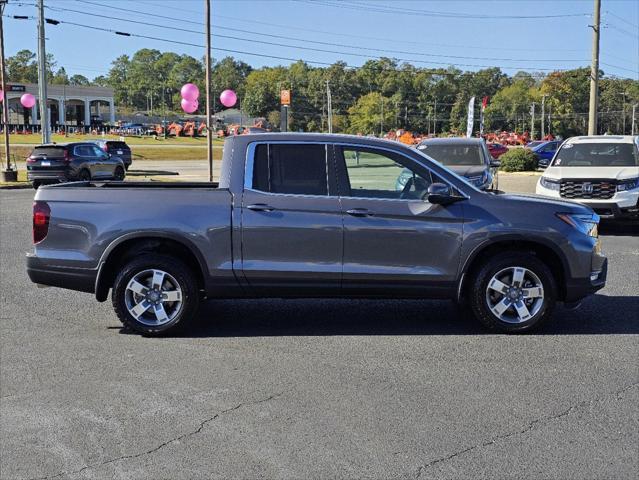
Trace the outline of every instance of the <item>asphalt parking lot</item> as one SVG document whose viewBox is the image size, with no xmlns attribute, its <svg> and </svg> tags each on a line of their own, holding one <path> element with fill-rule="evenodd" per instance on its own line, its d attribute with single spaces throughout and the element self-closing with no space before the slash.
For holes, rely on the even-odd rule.
<svg viewBox="0 0 639 480">
<path fill-rule="evenodd" d="M 514 336 L 485 334 L 473 321 L 462 319 L 451 303 L 428 301 L 227 301 L 208 303 L 201 311 L 198 326 L 180 338 L 149 339 L 123 332 L 108 302 L 100 305 L 91 295 L 57 289 L 39 289 L 29 282 L 24 267 L 24 253 L 31 248 L 31 190 L 0 191 L 1 332 L 0 345 L 0 475 L 2 479 L 99 478 L 183 479 L 206 478 L 606 478 L 636 478 L 639 463 L 639 231 L 605 226 L 602 242 L 610 261 L 609 284 L 575 311 L 558 308 L 553 322 L 537 335 Z"/>
</svg>

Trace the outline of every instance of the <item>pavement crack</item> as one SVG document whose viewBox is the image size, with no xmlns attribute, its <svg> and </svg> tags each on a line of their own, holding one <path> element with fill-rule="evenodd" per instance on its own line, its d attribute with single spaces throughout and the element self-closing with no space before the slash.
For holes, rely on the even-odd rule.
<svg viewBox="0 0 639 480">
<path fill-rule="evenodd" d="M 525 426 L 518 430 L 495 436 L 481 443 L 462 449 L 419 466 L 416 470 L 414 478 L 419 479 L 425 470 L 435 465 L 452 459 L 473 450 L 490 446 L 500 441 L 516 436 L 523 435 L 534 429 L 538 425 L 548 423 L 567 416 L 573 412 L 590 404 L 594 404 L 607 398 L 614 397 L 618 399 L 625 392 L 635 387 L 639 386 L 639 382 L 635 382 L 618 390 L 592 400 L 585 400 L 574 405 L 558 413 L 538 418 L 528 422 Z"/>
<path fill-rule="evenodd" d="M 209 424 L 225 414 L 238 410 L 243 407 L 255 405 L 268 402 L 281 396 L 285 392 L 280 392 L 258 400 L 247 402 L 242 402 L 230 408 L 221 411 L 203 421 L 193 430 L 170 439 L 148 450 L 132 454 L 124 455 L 97 463 L 91 465 L 87 465 L 79 469 L 72 471 L 65 471 L 54 475 L 42 477 L 36 477 L 29 480 L 49 480 L 61 477 L 67 475 L 74 475 L 79 474 L 87 470 L 101 467 L 115 462 L 137 458 L 152 454 L 172 444 L 193 436 L 198 434 Z"/>
</svg>

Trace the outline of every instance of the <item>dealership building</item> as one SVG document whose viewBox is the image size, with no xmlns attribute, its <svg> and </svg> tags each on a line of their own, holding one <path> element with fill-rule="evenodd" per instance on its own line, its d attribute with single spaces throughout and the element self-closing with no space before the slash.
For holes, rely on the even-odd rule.
<svg viewBox="0 0 639 480">
<path fill-rule="evenodd" d="M 92 86 L 47 85 L 47 101 L 49 118 L 52 130 L 61 128 L 84 127 L 104 123 L 115 123 L 114 90 L 106 87 Z M 8 104 L 10 128 L 39 128 L 40 121 L 38 84 L 25 83 L 7 83 L 6 88 L 6 97 Z M 24 108 L 20 102 L 20 97 L 26 93 L 30 93 L 36 97 L 36 104 L 31 108 Z"/>
</svg>

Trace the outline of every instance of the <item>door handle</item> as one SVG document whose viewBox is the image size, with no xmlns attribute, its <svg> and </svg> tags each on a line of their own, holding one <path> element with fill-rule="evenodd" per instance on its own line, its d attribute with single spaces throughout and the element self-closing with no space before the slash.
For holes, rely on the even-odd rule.
<svg viewBox="0 0 639 480">
<path fill-rule="evenodd" d="M 374 213 L 364 208 L 354 208 L 356 209 L 351 209 L 346 211 L 346 213 L 352 216 L 361 217 L 372 216 L 375 214 Z"/>
<path fill-rule="evenodd" d="M 274 210 L 274 208 L 266 204 L 260 204 L 262 203 L 258 204 L 252 204 L 247 206 L 246 208 L 253 211 L 262 211 L 269 212 Z"/>
</svg>

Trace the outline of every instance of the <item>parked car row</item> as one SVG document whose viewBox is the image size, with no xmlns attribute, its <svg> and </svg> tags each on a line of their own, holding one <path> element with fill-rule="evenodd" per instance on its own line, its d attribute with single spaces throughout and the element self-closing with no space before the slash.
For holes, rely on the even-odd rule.
<svg viewBox="0 0 639 480">
<path fill-rule="evenodd" d="M 132 162 L 131 148 L 124 142 L 120 141 L 99 139 L 100 140 L 59 144 L 47 144 L 36 146 L 26 159 L 27 179 L 36 189 L 43 184 L 58 183 L 72 181 L 109 180 L 123 181 Z"/>
</svg>

